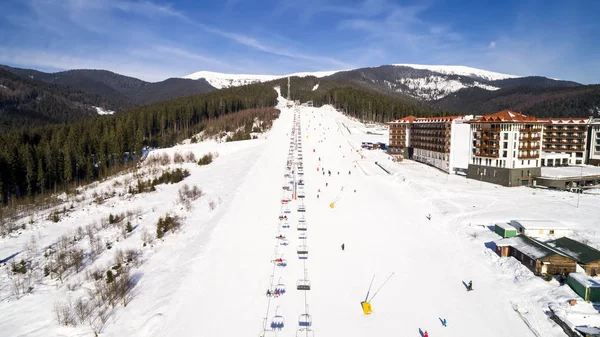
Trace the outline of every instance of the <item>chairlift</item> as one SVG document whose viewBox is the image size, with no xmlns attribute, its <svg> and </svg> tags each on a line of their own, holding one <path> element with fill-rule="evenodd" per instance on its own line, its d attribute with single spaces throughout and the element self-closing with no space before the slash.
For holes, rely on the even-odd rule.
<svg viewBox="0 0 600 337">
<path fill-rule="evenodd" d="M 308 328 L 299 328 L 296 333 L 296 337 L 314 337 L 314 332 L 312 329 Z M 264 336 L 262 337 L 266 337 L 268 336 Z"/>
<path fill-rule="evenodd" d="M 284 294 L 286 292 L 286 288 L 285 284 L 281 281 L 281 278 L 280 278 L 278 283 L 275 287 L 275 291 L 279 291 L 280 294 Z"/>
<path fill-rule="evenodd" d="M 270 327 L 275 330 L 282 330 L 285 324 L 285 320 L 284 317 L 278 314 L 279 307 L 277 307 L 276 311 L 276 315 L 272 318 Z"/>
<path fill-rule="evenodd" d="M 297 230 L 300 231 L 307 231 L 307 224 L 305 223 L 299 223 L 297 227 Z"/>
<path fill-rule="evenodd" d="M 299 279 L 297 282 L 297 290 L 310 290 L 311 288 L 311 284 L 310 280 L 306 279 Z"/>
<path fill-rule="evenodd" d="M 310 327 L 312 324 L 312 319 L 310 315 L 306 313 L 305 314 L 301 314 L 299 317 L 299 321 L 298 323 L 300 327 Z"/>
<path fill-rule="evenodd" d="M 310 327 L 312 324 L 312 316 L 311 318 L 309 314 L 303 314 L 298 317 L 298 326 L 303 327 Z"/>
<path fill-rule="evenodd" d="M 307 233 L 303 232 L 304 233 L 300 233 L 298 237 L 298 238 L 302 240 L 306 240 L 307 238 Z"/>
</svg>

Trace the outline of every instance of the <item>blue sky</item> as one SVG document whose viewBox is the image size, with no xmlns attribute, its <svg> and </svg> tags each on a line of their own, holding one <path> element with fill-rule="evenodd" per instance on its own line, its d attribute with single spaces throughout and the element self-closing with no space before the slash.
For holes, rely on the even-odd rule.
<svg viewBox="0 0 600 337">
<path fill-rule="evenodd" d="M 151 81 L 183 76 L 201 70 L 235 73 L 283 74 L 301 71 L 334 70 L 398 63 L 464 65 L 517 75 L 539 75 L 587 83 L 600 83 L 600 1 L 504 0 L 500 1 L 450 0 L 410 1 L 369 0 L 349 1 L 327 0 L 228 0 L 216 1 L 194 0 L 164 1 L 108 0 L 1 0 L 0 21 L 0 63 L 49 71 L 83 68 L 105 69 Z"/>
</svg>

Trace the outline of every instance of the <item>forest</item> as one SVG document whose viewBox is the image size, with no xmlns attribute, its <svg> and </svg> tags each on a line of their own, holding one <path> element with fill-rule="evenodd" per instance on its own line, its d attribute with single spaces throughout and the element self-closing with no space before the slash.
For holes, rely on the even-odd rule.
<svg viewBox="0 0 600 337">
<path fill-rule="evenodd" d="M 246 109 L 271 107 L 276 104 L 277 95 L 273 88 L 262 84 L 233 88 L 170 100 L 134 109 L 127 112 L 59 125 L 48 125 L 16 129 L 0 134 L 0 183 L 0 200 L 5 204 L 21 199 L 34 197 L 41 194 L 52 193 L 108 176 L 132 164 L 143 152 L 144 148 L 168 147 L 201 131 L 207 122 L 220 116 Z"/>
</svg>

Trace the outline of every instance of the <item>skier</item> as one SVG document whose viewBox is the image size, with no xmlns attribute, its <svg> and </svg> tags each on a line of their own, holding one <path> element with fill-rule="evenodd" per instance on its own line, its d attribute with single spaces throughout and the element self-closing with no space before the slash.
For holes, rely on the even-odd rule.
<svg viewBox="0 0 600 337">
<path fill-rule="evenodd" d="M 445 327 L 447 327 L 447 322 L 445 318 L 442 320 L 442 325 Z"/>
<path fill-rule="evenodd" d="M 469 291 L 473 290 L 472 285 L 472 280 L 470 280 L 468 284 L 468 291 Z"/>
<path fill-rule="evenodd" d="M 423 337 L 429 337 L 429 335 L 427 331 L 425 331 Z"/>
<path fill-rule="evenodd" d="M 337 173 L 339 176 L 339 171 Z"/>
<path fill-rule="evenodd" d="M 320 162 L 320 157 L 318 159 Z"/>
<path fill-rule="evenodd" d="M 341 191 L 345 190 L 344 189 L 343 185 L 341 188 Z"/>
<path fill-rule="evenodd" d="M 328 183 L 326 183 L 326 187 L 328 187 Z"/>
<path fill-rule="evenodd" d="M 319 198 L 319 195 L 317 195 L 317 198 Z"/>
<path fill-rule="evenodd" d="M 342 251 L 346 250 L 345 249 L 345 245 L 343 242 L 341 246 Z"/>
<path fill-rule="evenodd" d="M 356 193 L 356 189 L 355 188 L 354 193 Z"/>
<path fill-rule="evenodd" d="M 351 175 L 351 171 L 349 171 L 349 175 Z"/>
</svg>

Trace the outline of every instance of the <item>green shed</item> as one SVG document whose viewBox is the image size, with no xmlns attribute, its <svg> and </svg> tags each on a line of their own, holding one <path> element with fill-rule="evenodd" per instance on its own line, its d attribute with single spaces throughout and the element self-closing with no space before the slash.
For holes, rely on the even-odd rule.
<svg viewBox="0 0 600 337">
<path fill-rule="evenodd" d="M 587 301 L 592 302 L 600 302 L 600 284 L 588 276 L 584 274 L 578 273 L 570 273 L 568 276 L 567 283 L 580 297 Z"/>
<path fill-rule="evenodd" d="M 507 223 L 496 223 L 495 226 L 494 231 L 499 235 L 504 238 L 508 238 L 513 237 L 517 235 L 517 231 L 516 228 Z"/>
</svg>

